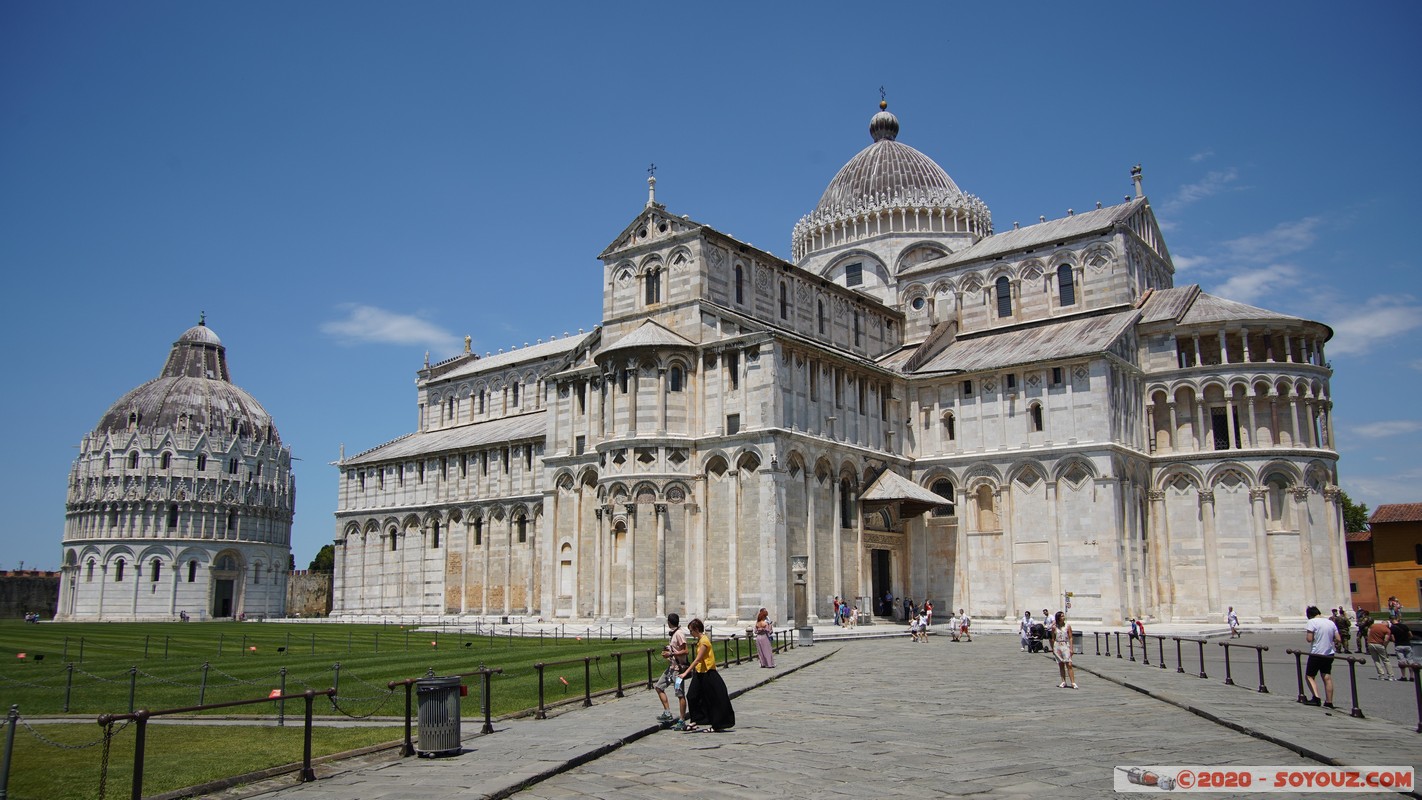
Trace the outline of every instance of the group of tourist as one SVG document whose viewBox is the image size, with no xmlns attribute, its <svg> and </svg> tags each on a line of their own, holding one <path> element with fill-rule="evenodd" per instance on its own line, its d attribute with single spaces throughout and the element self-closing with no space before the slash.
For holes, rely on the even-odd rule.
<svg viewBox="0 0 1422 800">
<path fill-rule="evenodd" d="M 700 619 L 691 619 L 684 632 L 680 626 L 679 614 L 671 613 L 667 616 L 669 640 L 661 655 L 669 664 L 654 685 L 664 710 L 659 719 L 665 723 L 673 723 L 672 728 L 681 732 L 723 731 L 735 726 L 735 714 L 725 683 L 717 672 L 713 645 Z M 762 607 L 757 618 L 756 635 L 762 666 L 767 666 L 766 662 L 770 649 L 768 611 Z M 678 698 L 679 716 L 672 715 L 667 694 L 668 688 Z M 763 623 L 768 633 L 762 636 L 759 632 Z"/>
<path fill-rule="evenodd" d="M 40 621 L 40 614 L 37 612 L 26 612 L 24 615 L 24 622 L 32 624 L 38 624 Z"/>
<path fill-rule="evenodd" d="M 1331 675 L 1332 663 L 1339 649 L 1348 654 L 1348 634 L 1349 620 L 1346 606 L 1332 609 L 1332 616 L 1324 617 L 1317 606 L 1309 606 L 1306 611 L 1307 621 L 1305 632 L 1310 651 L 1305 671 L 1311 697 L 1304 701 L 1310 705 L 1333 708 L 1333 683 Z M 1388 619 L 1374 620 L 1364 608 L 1358 611 L 1356 648 L 1359 653 L 1368 652 L 1377 672 L 1376 680 L 1407 680 L 1407 670 L 1399 668 L 1400 677 L 1393 677 L 1387 649 L 1391 643 L 1399 664 L 1412 663 L 1411 629 L 1401 621 L 1401 605 L 1390 597 Z M 1320 698 L 1317 682 L 1322 682 L 1324 690 Z"/>
<path fill-rule="evenodd" d="M 847 601 L 843 601 L 837 595 L 832 598 L 833 616 L 835 625 L 847 628 L 854 628 L 858 623 L 860 616 L 860 609 L 856 606 L 851 606 Z"/>
<path fill-rule="evenodd" d="M 1041 642 L 1050 642 L 1051 652 L 1059 668 L 1060 682 L 1057 688 L 1066 688 L 1077 689 L 1072 658 L 1073 654 L 1073 630 L 1068 622 L 1064 611 L 1059 611 L 1052 615 L 1045 607 L 1042 611 L 1042 622 L 1033 619 L 1032 611 L 1024 611 L 1019 623 L 1019 635 L 1022 652 L 1038 652 L 1042 647 Z"/>
</svg>

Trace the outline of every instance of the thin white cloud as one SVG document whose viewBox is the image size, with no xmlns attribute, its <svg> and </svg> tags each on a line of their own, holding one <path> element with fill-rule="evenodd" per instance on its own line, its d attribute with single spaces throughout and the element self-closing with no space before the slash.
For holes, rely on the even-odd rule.
<svg viewBox="0 0 1422 800">
<path fill-rule="evenodd" d="M 1192 155 L 1189 160 L 1194 163 L 1199 163 L 1213 157 L 1215 153 L 1213 150 L 1205 150 Z"/>
<path fill-rule="evenodd" d="M 456 352 L 461 346 L 458 337 L 438 326 L 414 315 L 396 313 L 374 306 L 355 304 L 347 304 L 340 307 L 345 313 L 345 317 L 321 323 L 320 330 L 343 344 L 391 344 L 424 346 L 437 353 Z"/>
<path fill-rule="evenodd" d="M 1175 254 L 1171 258 L 1172 262 L 1177 272 L 1185 271 L 1198 268 L 1211 262 L 1208 257 L 1200 256 L 1199 257 Z"/>
<path fill-rule="evenodd" d="M 1302 272 L 1296 267 L 1288 264 L 1275 264 L 1251 270 L 1231 272 L 1229 278 L 1213 288 L 1213 293 L 1228 299 L 1250 304 L 1254 304 L 1294 287 Z"/>
<path fill-rule="evenodd" d="M 1175 194 L 1164 203 L 1164 211 L 1175 212 L 1199 201 L 1231 189 L 1231 185 L 1238 179 L 1237 169 L 1231 167 L 1225 170 L 1211 171 L 1197 182 L 1180 187 Z"/>
<path fill-rule="evenodd" d="M 1317 230 L 1322 220 L 1317 217 L 1309 217 L 1295 221 L 1282 223 L 1263 233 L 1240 237 L 1223 243 L 1226 250 L 1234 259 L 1256 262 L 1267 261 L 1304 250 L 1311 246 L 1317 240 Z"/>
<path fill-rule="evenodd" d="M 1354 502 L 1365 503 L 1374 508 L 1378 505 L 1390 503 L 1415 502 L 1417 494 L 1417 483 L 1422 477 L 1422 470 L 1411 470 L 1400 472 L 1391 472 L 1384 475 L 1362 476 L 1345 473 L 1340 477 L 1340 482 Z"/>
<path fill-rule="evenodd" d="M 1365 424 L 1351 427 L 1354 433 L 1365 438 L 1374 439 L 1393 437 L 1422 430 L 1422 421 L 1412 420 L 1389 420 Z"/>
<path fill-rule="evenodd" d="M 1422 327 L 1422 307 L 1414 297 L 1408 295 L 1374 296 L 1361 304 L 1335 305 L 1335 314 L 1325 316 L 1324 321 L 1332 327 L 1335 334 L 1327 346 L 1329 354 L 1344 355 L 1365 353 L 1381 342 Z"/>
<path fill-rule="evenodd" d="M 1422 372 L 1422 359 L 1412 361 L 1409 365 L 1411 368 Z"/>
</svg>

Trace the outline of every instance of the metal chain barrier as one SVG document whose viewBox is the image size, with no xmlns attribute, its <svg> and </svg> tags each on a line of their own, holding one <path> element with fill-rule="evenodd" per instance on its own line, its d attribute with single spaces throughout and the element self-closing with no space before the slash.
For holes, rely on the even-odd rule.
<svg viewBox="0 0 1422 800">
<path fill-rule="evenodd" d="M 106 793 L 110 754 L 114 724 L 111 720 L 105 726 L 105 734 L 103 740 L 103 746 L 101 758 L 101 772 L 99 777 L 98 800 L 105 800 Z M 128 720 L 123 725 L 127 726 Z"/>
<path fill-rule="evenodd" d="M 138 670 L 138 674 L 150 679 L 159 683 L 186 688 L 197 688 L 200 684 L 192 684 L 165 678 L 148 672 L 143 670 Z"/>
<path fill-rule="evenodd" d="M 113 734 L 121 731 L 128 726 L 129 722 L 125 721 L 117 730 L 110 732 L 106 731 L 99 739 L 84 744 L 72 745 L 56 741 L 47 737 L 40 733 L 26 721 L 19 719 L 20 724 L 36 739 L 49 746 L 65 750 L 83 750 L 101 744 L 106 744 L 108 740 Z"/>
<path fill-rule="evenodd" d="M 74 671 L 104 683 L 123 684 L 127 684 L 129 679 L 129 675 L 126 670 L 122 679 L 110 679 L 87 671 L 79 667 L 75 667 Z"/>
<path fill-rule="evenodd" d="M 245 680 L 229 674 L 219 669 L 212 668 L 211 672 L 228 679 L 232 683 L 243 684 L 247 685 L 265 687 L 268 682 L 261 681 Z"/>
<path fill-rule="evenodd" d="M 5 676 L 0 675 L 0 679 L 7 683 L 28 688 L 45 689 L 57 688 L 57 684 L 53 686 L 46 684 L 28 682 Z"/>
<path fill-rule="evenodd" d="M 353 719 L 366 719 L 375 715 L 389 700 L 396 693 L 392 690 L 386 692 L 385 696 L 375 706 L 370 712 L 363 714 L 356 714 L 341 708 L 335 696 L 328 697 L 334 710 L 347 717 Z"/>
</svg>

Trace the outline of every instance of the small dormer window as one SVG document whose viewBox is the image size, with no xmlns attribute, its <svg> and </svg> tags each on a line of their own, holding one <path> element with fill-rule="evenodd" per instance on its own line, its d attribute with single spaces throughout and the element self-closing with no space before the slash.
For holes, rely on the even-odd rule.
<svg viewBox="0 0 1422 800">
<path fill-rule="evenodd" d="M 139 454 L 137 451 L 129 452 L 128 459 L 128 469 L 137 469 L 139 462 Z"/>
<path fill-rule="evenodd" d="M 207 460 L 207 456 L 204 454 L 199 454 L 197 458 L 196 469 L 200 472 L 206 470 Z"/>
<path fill-rule="evenodd" d="M 239 426 L 238 420 L 234 418 L 230 422 L 230 433 L 235 436 L 238 432 Z"/>
<path fill-rule="evenodd" d="M 846 266 L 845 270 L 846 286 L 850 287 L 863 285 L 862 263 L 856 263 Z"/>
<path fill-rule="evenodd" d="M 160 462 L 160 468 L 164 470 L 170 469 L 171 465 L 171 453 L 165 452 L 161 455 Z"/>
</svg>

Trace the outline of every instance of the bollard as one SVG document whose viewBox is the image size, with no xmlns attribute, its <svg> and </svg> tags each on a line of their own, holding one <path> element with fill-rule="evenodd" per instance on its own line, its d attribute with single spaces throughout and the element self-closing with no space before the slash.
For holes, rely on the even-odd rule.
<svg viewBox="0 0 1422 800">
<path fill-rule="evenodd" d="M 616 684 L 615 697 L 620 698 L 626 697 L 623 691 L 622 670 L 622 652 L 615 652 L 611 654 L 615 660 Z"/>
<path fill-rule="evenodd" d="M 62 660 L 68 661 L 68 647 L 69 637 L 65 635 L 63 649 Z"/>
<path fill-rule="evenodd" d="M 1117 653 L 1116 657 L 1119 659 L 1123 658 L 1122 649 L 1120 646 L 1120 632 L 1114 632 L 1116 643 Z"/>
<path fill-rule="evenodd" d="M 588 707 L 592 706 L 590 684 L 590 669 L 591 657 L 584 657 L 584 703 L 584 707 Z"/>
<path fill-rule="evenodd" d="M 1162 635 L 1157 635 L 1159 648 L 1158 653 L 1159 669 L 1166 669 L 1166 659 L 1164 653 L 1164 643 L 1165 637 Z"/>
<path fill-rule="evenodd" d="M 1296 702 L 1301 703 L 1306 703 L 1302 662 L 1302 652 L 1288 648 L 1285 652 L 1294 656 L 1295 660 L 1297 685 L 1298 692 Z"/>
<path fill-rule="evenodd" d="M 200 683 L 200 688 L 199 705 L 205 705 L 205 692 L 209 667 L 209 662 L 204 662 L 201 668 L 202 670 L 202 675 Z"/>
<path fill-rule="evenodd" d="M 1095 641 L 1096 656 L 1101 656 L 1100 632 L 1093 632 L 1094 641 Z"/>
<path fill-rule="evenodd" d="M 546 711 L 544 691 L 544 675 L 545 663 L 539 662 L 534 665 L 538 678 L 538 705 L 535 719 L 540 720 L 546 719 Z"/>
<path fill-rule="evenodd" d="M 1105 641 L 1105 657 L 1111 657 L 1111 632 L 1107 631 L 1104 635 Z"/>
<path fill-rule="evenodd" d="M 3 754 L 3 759 L 0 759 L 0 800 L 5 800 L 8 796 L 8 782 L 12 758 L 15 731 L 19 715 L 19 707 L 16 703 L 10 707 L 7 718 L 7 724 L 6 739 Z"/>
<path fill-rule="evenodd" d="M 132 784 L 132 798 L 142 798 L 143 767 L 144 762 L 146 735 L 146 726 L 148 718 L 148 711 L 138 711 L 135 717 L 135 722 L 137 723 L 134 748 L 134 762 Z"/>
<path fill-rule="evenodd" d="M 490 734 L 494 732 L 491 720 L 491 686 L 490 681 L 491 673 L 482 665 L 479 666 L 482 674 L 481 701 L 484 714 L 484 721 L 481 729 L 481 733 L 486 734 Z"/>
<path fill-rule="evenodd" d="M 79 658 L 79 662 L 81 665 L 84 661 L 84 647 L 85 641 L 84 637 L 80 637 Z"/>
<path fill-rule="evenodd" d="M 72 686 L 72 678 L 74 666 L 72 662 L 68 662 L 66 666 L 67 673 L 66 680 L 65 696 L 64 700 L 63 711 L 68 713 L 70 709 L 70 702 Z"/>
<path fill-rule="evenodd" d="M 652 656 L 652 649 L 647 649 L 645 655 L 646 655 L 647 669 L 647 688 L 651 690 L 654 686 L 654 680 Z"/>
<path fill-rule="evenodd" d="M 1142 658 L 1144 666 L 1151 666 L 1149 659 L 1148 641 L 1144 635 L 1141 638 L 1142 650 L 1143 658 Z"/>
<path fill-rule="evenodd" d="M 1258 667 L 1259 685 L 1257 691 L 1259 693 L 1269 693 L 1265 683 L 1264 671 L 1263 654 L 1268 648 L 1267 646 L 1259 646 L 1255 648 L 1258 659 Z"/>
<path fill-rule="evenodd" d="M 1173 638 L 1177 646 L 1177 674 L 1184 674 L 1181 649 L 1181 638 L 1175 635 Z"/>
<path fill-rule="evenodd" d="M 134 665 L 130 670 L 130 682 L 129 705 L 129 713 L 133 713 L 134 709 L 136 688 L 136 681 L 137 669 Z"/>
<path fill-rule="evenodd" d="M 286 689 L 286 684 L 287 668 L 283 666 L 279 669 L 280 685 L 279 687 L 281 699 L 278 700 L 278 727 L 284 727 L 284 709 Z"/>
<path fill-rule="evenodd" d="M 331 696 L 338 697 L 339 695 L 339 680 L 341 665 L 338 661 L 333 666 L 334 676 L 332 691 L 336 693 Z"/>
<path fill-rule="evenodd" d="M 1422 663 L 1415 661 L 1411 661 L 1408 668 L 1412 670 L 1412 681 L 1414 685 L 1414 691 L 1418 716 L 1418 722 L 1415 731 L 1422 734 Z"/>
<path fill-rule="evenodd" d="M 1229 643 L 1220 643 L 1224 650 L 1224 656 L 1226 675 L 1224 682 L 1227 685 L 1235 685 L 1232 677 L 1230 655 L 1230 647 Z"/>
<path fill-rule="evenodd" d="M 1199 653 L 1200 669 L 1198 677 L 1202 679 L 1207 679 L 1207 675 L 1205 671 L 1204 662 L 1204 648 L 1205 640 L 1196 640 L 1199 648 Z"/>
<path fill-rule="evenodd" d="M 1350 656 L 1344 656 L 1349 665 L 1350 690 L 1352 697 L 1352 707 L 1350 711 L 1350 716 L 1357 718 L 1365 718 L 1358 704 L 1356 685 L 1356 664 L 1365 662 L 1365 659 L 1359 658 L 1355 661 L 1354 657 Z"/>
<path fill-rule="evenodd" d="M 165 635 L 164 652 L 164 660 L 168 660 L 170 637 Z"/>
<path fill-rule="evenodd" d="M 312 734 L 314 689 L 307 689 L 304 693 L 305 704 L 304 725 L 304 744 L 303 767 L 301 773 L 301 782 L 315 781 L 315 774 L 311 764 L 312 758 Z"/>
<path fill-rule="evenodd" d="M 374 635 L 374 652 L 377 653 L 379 652 L 379 638 L 380 632 L 375 630 Z"/>
<path fill-rule="evenodd" d="M 1128 637 L 1128 645 L 1130 653 L 1129 659 L 1132 663 L 1135 661 L 1134 648 L 1135 638 L 1134 634 Z"/>
</svg>

